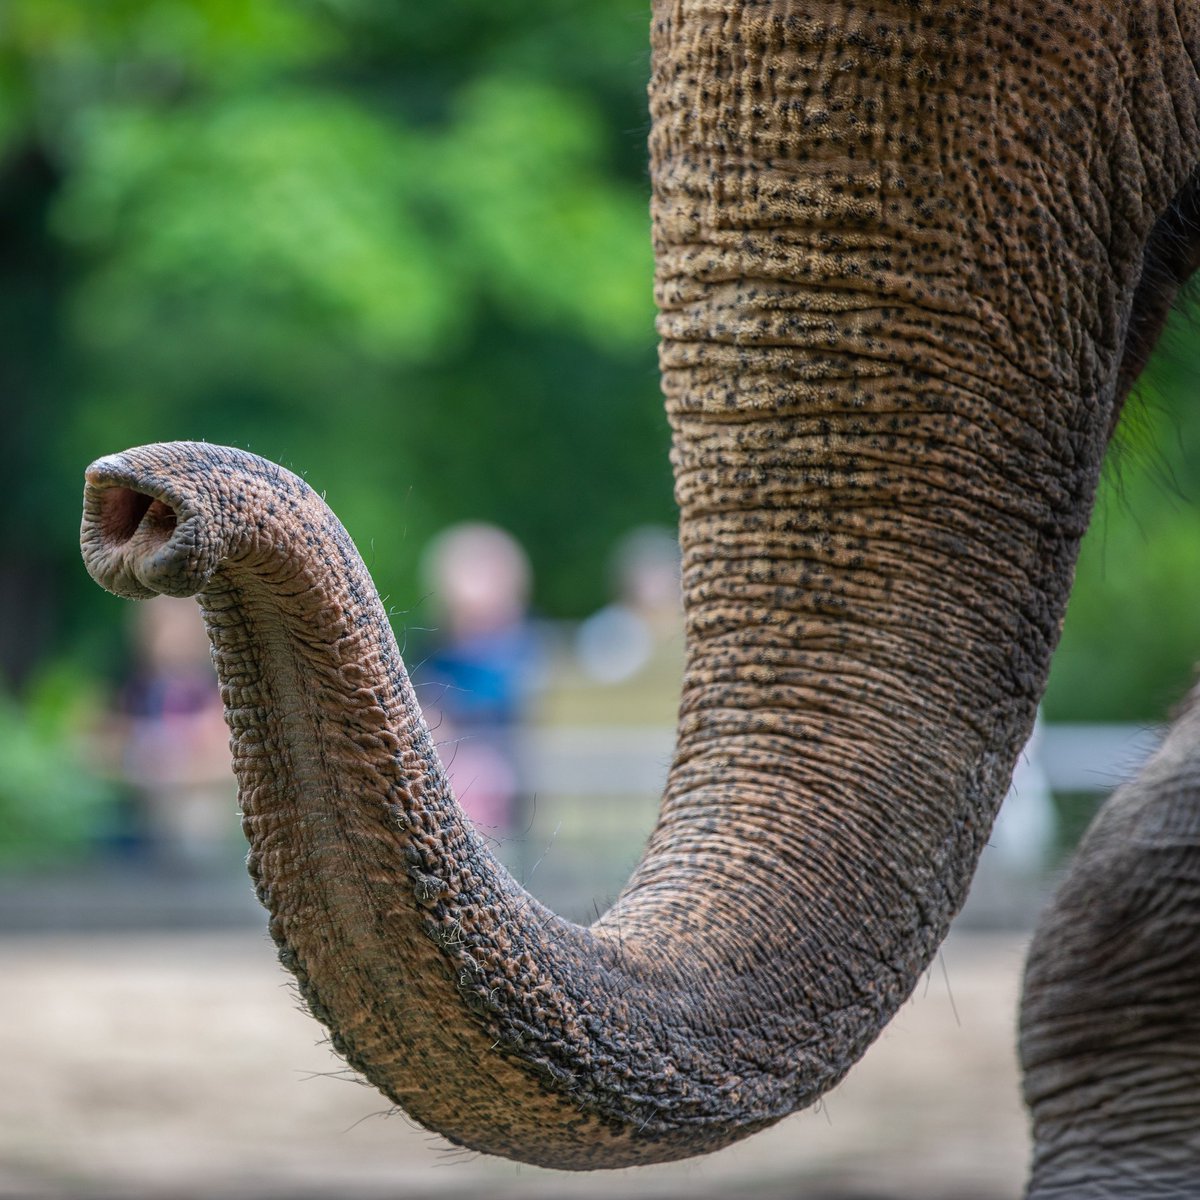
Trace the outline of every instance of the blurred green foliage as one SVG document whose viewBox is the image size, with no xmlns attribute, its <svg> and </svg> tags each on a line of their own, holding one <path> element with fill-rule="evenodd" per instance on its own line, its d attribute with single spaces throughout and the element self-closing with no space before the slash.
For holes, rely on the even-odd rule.
<svg viewBox="0 0 1200 1200">
<path fill-rule="evenodd" d="M 415 566 L 426 539 L 448 521 L 477 516 L 509 526 L 531 551 L 538 607 L 550 615 L 581 615 L 605 600 L 604 564 L 611 544 L 631 524 L 674 516 L 655 366 L 644 140 L 648 13 L 640 0 L 530 0 L 519 6 L 464 0 L 445 5 L 386 5 L 354 0 L 6 0 L 0 11 L 0 390 L 10 453 L 7 503 L 0 510 L 0 658 L 28 669 L 34 652 L 115 665 L 120 607 L 85 580 L 75 545 L 81 468 L 96 455 L 152 439 L 197 438 L 245 446 L 305 473 L 342 515 L 404 626 L 429 620 Z M 1052 718 L 1155 718 L 1184 691 L 1200 647 L 1200 425 L 1182 367 L 1166 364 L 1139 405 L 1086 547 L 1046 706 Z"/>
<path fill-rule="evenodd" d="M 1095 513 L 1081 552 L 1060 646 L 1054 659 L 1044 707 L 1049 720 L 1162 722 L 1187 693 L 1200 660 L 1200 407 L 1196 402 L 1200 373 L 1200 332 L 1194 303 L 1173 315 L 1157 352 L 1130 398 L 1110 452 Z"/>
<path fill-rule="evenodd" d="M 33 866 L 60 861 L 87 851 L 109 821 L 116 791 L 84 767 L 73 748 L 80 715 L 88 699 L 74 673 L 50 671 L 42 675 L 20 705 L 0 692 L 0 868 L 16 865 Z"/>
<path fill-rule="evenodd" d="M 541 609 L 555 615 L 583 614 L 604 601 L 607 550 L 632 523 L 673 519 L 665 424 L 657 394 L 644 140 L 647 28 L 641 3 L 532 3 L 515 10 L 471 0 L 443 9 L 337 0 L 116 0 L 11 0 L 0 11 L 0 212 L 24 258 L 0 269 L 0 307 L 12 310 L 4 353 L 29 364 L 6 396 L 22 446 L 16 508 L 0 514 L 0 556 L 50 559 L 60 601 L 58 648 L 84 646 L 91 662 L 115 639 L 112 609 L 82 575 L 75 546 L 80 471 L 93 456 L 140 442 L 188 437 L 245 446 L 305 473 L 339 511 L 395 608 L 424 620 L 416 561 L 427 538 L 448 521 L 477 516 L 507 525 L 530 549 Z"/>
</svg>

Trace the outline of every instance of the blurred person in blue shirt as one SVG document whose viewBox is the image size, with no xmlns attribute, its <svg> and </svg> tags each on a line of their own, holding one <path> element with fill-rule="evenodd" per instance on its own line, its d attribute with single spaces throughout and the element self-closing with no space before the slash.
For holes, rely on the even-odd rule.
<svg viewBox="0 0 1200 1200">
<path fill-rule="evenodd" d="M 466 523 L 448 528 L 433 541 L 425 553 L 423 568 L 440 614 L 438 637 L 414 671 L 426 718 L 437 739 L 455 792 L 464 810 L 485 833 L 503 837 L 518 821 L 520 790 L 516 737 L 542 673 L 539 640 L 527 614 L 532 576 L 526 553 L 511 535 L 494 525 Z"/>
</svg>

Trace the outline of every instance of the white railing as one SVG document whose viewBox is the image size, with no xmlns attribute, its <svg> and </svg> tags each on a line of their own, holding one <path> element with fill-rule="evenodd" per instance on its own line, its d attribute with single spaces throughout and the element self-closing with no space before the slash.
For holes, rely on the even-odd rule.
<svg viewBox="0 0 1200 1200">
<path fill-rule="evenodd" d="M 521 744 L 524 784 L 531 792 L 548 795 L 616 797 L 659 794 L 665 781 L 673 747 L 673 731 L 665 727 L 592 726 L 530 729 L 524 733 Z M 1105 793 L 1132 776 L 1157 745 L 1162 733 L 1159 728 L 1127 724 L 1047 724 L 1041 728 L 1035 755 L 1050 787 L 1056 791 Z"/>
</svg>

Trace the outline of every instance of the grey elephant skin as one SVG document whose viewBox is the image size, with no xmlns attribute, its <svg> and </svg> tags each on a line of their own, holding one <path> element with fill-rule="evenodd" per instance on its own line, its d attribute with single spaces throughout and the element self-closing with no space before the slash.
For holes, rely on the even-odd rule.
<svg viewBox="0 0 1200 1200">
<path fill-rule="evenodd" d="M 689 640 L 677 745 L 658 822 L 639 865 L 610 911 L 584 929 L 547 912 L 503 871 L 455 804 L 371 581 L 342 526 L 299 478 L 247 453 L 192 442 L 143 447 L 98 460 L 87 472 L 82 551 L 94 578 L 120 595 L 197 594 L 213 641 L 233 743 L 252 873 L 283 960 L 344 1058 L 417 1120 L 465 1146 L 555 1167 L 590 1168 L 653 1162 L 712 1150 L 772 1123 L 836 1085 L 911 991 L 959 907 L 1042 692 L 1105 450 L 1126 393 L 1196 257 L 1200 5 L 1166 3 L 662 0 L 653 6 L 650 151 L 662 381 L 672 433 Z M 1094 833 L 1037 939 L 1029 974 L 1023 1047 L 1037 1143 L 1031 1196 L 1197 1196 L 1197 1073 L 1163 1061 L 1196 1053 L 1195 804 L 1182 779 L 1194 722 L 1177 730 L 1167 762 Z"/>
</svg>

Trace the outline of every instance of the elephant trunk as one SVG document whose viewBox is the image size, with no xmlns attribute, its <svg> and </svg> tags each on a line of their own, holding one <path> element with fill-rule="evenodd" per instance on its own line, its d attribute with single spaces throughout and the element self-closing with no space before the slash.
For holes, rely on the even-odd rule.
<svg viewBox="0 0 1200 1200">
<path fill-rule="evenodd" d="M 250 454 L 205 444 L 176 443 L 138 448 L 100 460 L 88 468 L 81 539 L 85 563 L 99 584 L 126 597 L 197 592 L 211 640 L 229 726 L 252 877 L 285 966 L 295 974 L 311 1012 L 329 1026 L 335 1049 L 415 1119 L 470 1147 L 561 1165 L 598 1165 L 611 1157 L 653 1158 L 653 1141 L 618 1152 L 619 1125 L 586 1112 L 587 1070 L 562 1052 L 579 1044 L 614 1069 L 630 1069 L 590 1036 L 589 1025 L 609 1018 L 607 1003 L 591 1012 L 568 1008 L 571 999 L 550 990 L 541 973 L 587 976 L 578 956 L 581 931 L 548 913 L 511 880 L 456 806 L 377 595 L 355 547 L 333 514 L 300 478 Z M 589 969 L 617 988 L 622 977 L 619 947 L 600 947 L 600 962 Z"/>
<path fill-rule="evenodd" d="M 908 662 L 913 646 L 933 643 L 919 612 L 907 633 L 855 599 L 866 564 L 822 563 L 831 605 L 808 601 L 800 584 L 774 615 L 719 599 L 722 584 L 752 598 L 771 559 L 728 554 L 721 585 L 712 585 L 685 524 L 690 590 L 719 592 L 692 604 L 690 668 L 680 743 L 660 824 L 627 890 L 590 930 L 553 916 L 513 882 L 457 808 L 414 697 L 383 609 L 350 539 L 322 501 L 297 477 L 242 451 L 178 442 L 130 450 L 89 468 L 82 539 L 87 567 L 102 585 L 125 596 L 198 591 L 221 682 L 254 878 L 282 958 L 341 1055 L 417 1120 L 470 1147 L 554 1166 L 583 1168 L 655 1161 L 716 1148 L 811 1102 L 841 1077 L 912 988 L 957 907 L 1021 732 L 1004 729 L 991 740 L 952 712 L 944 687 L 964 686 L 976 662 L 930 697 Z M 877 652 L 857 633 L 860 619 L 876 622 Z M 961 653 L 956 618 L 947 617 L 943 636 Z"/>
<path fill-rule="evenodd" d="M 473 1148 L 558 1167 L 616 1166 L 679 1157 L 721 1146 L 813 1101 L 840 1079 L 910 992 L 957 910 L 1041 692 L 1114 408 L 1112 384 L 1090 389 L 1055 360 L 1034 324 L 1017 333 L 973 295 L 961 253 L 964 213 L 946 202 L 947 109 L 969 75 L 962 5 L 865 30 L 798 17 L 786 5 L 657 5 L 651 149 L 662 359 L 681 517 L 689 651 L 677 747 L 659 822 L 626 890 L 589 930 L 558 919 L 522 891 L 496 861 L 455 804 L 370 580 L 341 525 L 300 479 L 249 454 L 189 442 L 142 448 L 99 461 L 89 470 L 82 541 L 89 568 L 102 585 L 127 596 L 197 591 L 212 638 L 233 741 L 254 876 L 283 959 L 345 1058 L 419 1121 Z M 888 121 L 917 80 L 929 136 L 897 138 Z M 866 75 L 844 68 L 852 45 L 871 63 Z"/>
</svg>

